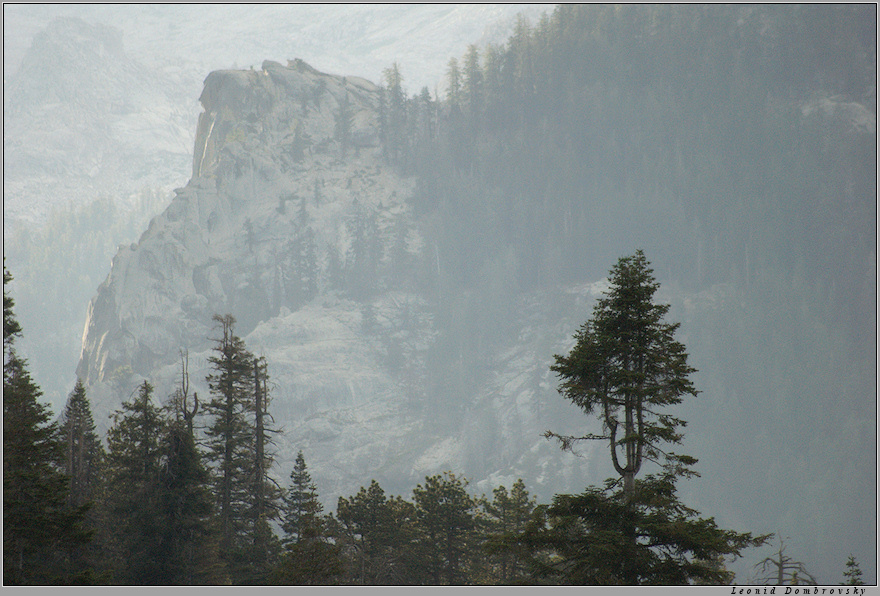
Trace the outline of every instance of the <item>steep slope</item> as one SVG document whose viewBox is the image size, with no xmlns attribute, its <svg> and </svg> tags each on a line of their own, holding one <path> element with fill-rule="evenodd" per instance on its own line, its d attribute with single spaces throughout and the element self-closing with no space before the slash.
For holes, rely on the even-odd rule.
<svg viewBox="0 0 880 596">
<path fill-rule="evenodd" d="M 272 411 L 283 433 L 278 437 L 279 474 L 285 474 L 299 448 L 306 451 L 315 476 L 330 499 L 376 477 L 390 490 L 406 492 L 427 473 L 464 468 L 478 481 L 494 474 L 525 475 L 554 448 L 538 437 L 546 424 L 567 418 L 564 411 L 551 407 L 551 415 L 536 416 L 535 379 L 544 393 L 554 392 L 546 377 L 550 346 L 518 348 L 495 355 L 498 372 L 469 407 L 443 403 L 426 391 L 427 357 L 438 336 L 431 305 L 408 283 L 392 285 L 393 271 L 403 268 L 411 280 L 423 261 L 423 240 L 405 200 L 412 195 L 413 181 L 397 175 L 384 164 L 378 141 L 378 88 L 363 79 L 329 76 L 298 60 L 286 66 L 266 61 L 260 71 L 217 71 L 206 79 L 193 162 L 193 176 L 164 213 L 154 219 L 138 243 L 119 249 L 109 275 L 90 305 L 78 375 L 88 383 L 99 426 L 106 427 L 109 415 L 142 377 L 157 385 L 157 395 L 169 395 L 177 381 L 179 349 L 189 350 L 193 383 L 203 385 L 215 313 L 231 313 L 238 321 L 236 330 L 255 353 L 266 355 L 275 387 Z M 334 132 L 346 101 L 351 123 L 351 147 L 346 155 Z M 560 475 L 580 477 L 583 471 L 548 470 L 555 490 Z M 505 435 L 487 443 L 489 428 Z"/>
</svg>

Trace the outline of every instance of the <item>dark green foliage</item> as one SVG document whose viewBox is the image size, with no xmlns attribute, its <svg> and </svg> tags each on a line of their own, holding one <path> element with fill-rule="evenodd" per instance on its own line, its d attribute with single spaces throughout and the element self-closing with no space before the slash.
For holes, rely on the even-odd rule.
<svg viewBox="0 0 880 596">
<path fill-rule="evenodd" d="M 164 583 L 172 585 L 200 585 L 229 583 L 219 556 L 219 535 L 214 514 L 214 500 L 210 490 L 210 476 L 201 461 L 201 456 L 196 447 L 192 432 L 184 420 L 169 421 L 161 446 L 161 467 L 159 473 L 159 512 L 163 521 L 162 558 L 156 573 L 164 578 Z"/>
<path fill-rule="evenodd" d="M 532 561 L 538 583 L 593 585 L 646 585 L 727 584 L 733 576 L 716 562 L 722 558 L 739 556 L 741 550 L 763 544 L 768 537 L 719 529 L 712 518 L 696 518 L 697 512 L 681 504 L 676 493 L 674 473 L 665 472 L 636 481 L 634 494 L 628 494 L 610 480 L 603 489 L 589 488 L 581 495 L 557 495 L 551 505 L 522 536 L 521 543 L 530 547 L 538 556 Z"/>
<path fill-rule="evenodd" d="M 11 295 L 7 291 L 7 287 L 12 281 L 12 277 L 5 267 L 5 256 L 4 261 L 3 282 L 4 286 L 3 307 L 3 333 L 4 355 L 5 356 L 7 345 L 11 343 L 16 336 L 20 336 L 21 332 L 21 327 L 14 315 L 13 310 L 15 302 Z"/>
<path fill-rule="evenodd" d="M 215 354 L 208 359 L 214 371 L 206 377 L 213 399 L 204 407 L 211 420 L 206 431 L 208 451 L 207 457 L 212 465 L 213 485 L 219 516 L 221 556 L 226 563 L 233 583 L 256 584 L 264 583 L 276 561 L 280 545 L 269 524 L 278 517 L 280 491 L 267 474 L 273 463 L 271 417 L 268 412 L 268 375 L 265 361 L 254 357 L 234 331 L 235 318 L 230 315 L 214 315 L 222 336 L 216 339 Z"/>
<path fill-rule="evenodd" d="M 104 456 L 103 446 L 95 431 L 95 426 L 85 388 L 82 381 L 78 379 L 69 397 L 60 422 L 60 436 L 65 446 L 64 473 L 70 478 L 69 502 L 71 506 L 78 507 L 90 502 L 94 497 L 99 485 L 99 476 Z"/>
<path fill-rule="evenodd" d="M 87 507 L 71 507 L 69 503 L 69 481 L 61 468 L 64 456 L 64 445 L 59 438 L 57 425 L 50 422 L 51 413 L 47 406 L 39 402 L 42 393 L 31 377 L 25 361 L 17 355 L 13 347 L 14 340 L 22 331 L 13 314 L 14 301 L 6 291 L 12 277 L 4 268 L 4 358 L 3 381 L 3 582 L 7 585 L 24 585 L 71 582 L 77 570 L 70 567 L 82 547 L 91 539 L 91 533 L 84 528 L 83 523 Z"/>
<path fill-rule="evenodd" d="M 485 538 L 485 548 L 489 555 L 485 571 L 487 577 L 480 583 L 503 584 L 523 583 L 528 577 L 527 565 L 530 558 L 529 549 L 511 539 L 523 533 L 527 528 L 536 505 L 534 498 L 530 498 L 523 482 L 520 478 L 514 484 L 509 493 L 506 487 L 500 486 L 493 490 L 493 498 L 491 502 L 486 499 L 481 500 L 482 515 L 480 519 L 480 529 Z"/>
<path fill-rule="evenodd" d="M 78 379 L 69 397 L 60 421 L 59 438 L 64 447 L 63 470 L 69 480 L 68 495 L 68 506 L 74 509 L 84 507 L 88 508 L 84 522 L 86 527 L 95 532 L 91 541 L 80 549 L 71 559 L 71 564 L 80 569 L 87 569 L 100 564 L 100 555 L 105 534 L 101 530 L 106 527 L 103 511 L 94 505 L 102 499 L 102 492 L 105 452 L 102 444 L 95 431 L 95 427 L 88 398 L 82 382 Z"/>
<path fill-rule="evenodd" d="M 679 444 L 682 437 L 680 430 L 686 423 L 663 410 L 679 403 L 684 395 L 696 396 L 697 392 L 688 377 L 696 370 L 687 364 L 685 347 L 673 337 L 680 325 L 663 322 L 670 306 L 653 304 L 653 295 L 659 287 L 642 250 L 632 256 L 621 258 L 610 273 L 610 291 L 595 306 L 592 319 L 583 325 L 575 337 L 578 342 L 568 356 L 555 356 L 556 364 L 550 368 L 561 377 L 560 393 L 590 415 L 596 413 L 602 421 L 605 434 L 580 437 L 560 436 L 548 431 L 547 435 L 559 438 L 564 449 L 569 449 L 574 441 L 585 439 L 608 441 L 615 470 L 623 477 L 625 490 L 632 490 L 634 477 L 640 470 L 644 459 L 660 464 L 680 467 L 680 474 L 697 460 L 666 451 L 666 444 Z"/>
<path fill-rule="evenodd" d="M 332 533 L 346 561 L 345 583 L 361 585 L 393 585 L 426 583 L 428 578 L 420 561 L 419 533 L 414 505 L 400 497 L 388 498 L 379 484 L 374 479 L 366 489 L 362 487 L 356 495 L 348 498 L 339 497 L 336 516 L 332 524 Z"/>
<path fill-rule="evenodd" d="M 122 404 L 122 409 L 114 413 L 114 422 L 107 435 L 108 450 L 103 508 L 107 511 L 110 536 L 109 565 L 115 570 L 114 581 L 122 584 L 139 585 L 152 585 L 164 583 L 165 578 L 155 573 L 165 555 L 163 541 L 164 525 L 161 513 L 159 482 L 161 450 L 161 439 L 164 429 L 164 422 L 160 411 L 152 402 L 153 387 L 145 380 L 137 389 L 136 395 Z"/>
<path fill-rule="evenodd" d="M 284 496 L 284 509 L 282 519 L 282 529 L 286 533 L 282 543 L 287 545 L 316 540 L 324 534 L 324 523 L 321 515 L 323 508 L 319 501 L 316 487 L 312 482 L 304 458 L 302 451 L 299 451 L 290 477 L 291 483 Z"/>
<path fill-rule="evenodd" d="M 248 495 L 247 491 L 250 471 L 253 463 L 253 427 L 250 417 L 253 410 L 253 355 L 248 352 L 242 340 L 234 334 L 235 319 L 230 315 L 214 316 L 222 336 L 216 339 L 215 354 L 208 359 L 214 370 L 207 378 L 212 398 L 205 406 L 205 412 L 211 419 L 206 431 L 208 452 L 207 457 L 213 466 L 214 492 L 218 505 L 221 530 L 221 548 L 224 555 L 244 546 L 244 537 L 247 533 Z"/>
<path fill-rule="evenodd" d="M 703 519 L 677 499 L 675 483 L 679 478 L 698 475 L 689 468 L 698 460 L 669 451 L 667 445 L 680 443 L 685 422 L 664 410 L 681 402 L 684 395 L 698 395 L 688 377 L 695 370 L 688 365 L 685 347 L 673 337 L 679 326 L 662 321 L 670 307 L 652 303 L 658 286 L 642 250 L 620 259 L 610 273 L 610 289 L 594 308 L 593 318 L 582 326 L 576 337 L 577 343 L 568 356 L 556 356 L 556 364 L 550 368 L 561 376 L 560 393 L 590 415 L 595 413 L 602 421 L 604 434 L 575 437 L 545 433 L 560 440 L 564 450 L 580 439 L 607 441 L 613 465 L 620 478 L 608 481 L 604 489 L 588 488 L 582 495 L 557 495 L 544 523 L 540 523 L 525 542 L 550 556 L 545 563 L 536 562 L 541 579 L 563 583 L 649 585 L 704 583 L 728 583 L 733 578 L 717 563 L 727 556 L 738 557 L 742 549 L 763 544 L 770 536 L 755 537 L 717 528 L 712 518 Z M 637 481 L 644 459 L 662 466 L 662 473 Z"/>
<path fill-rule="evenodd" d="M 853 555 L 850 555 L 846 563 L 846 569 L 843 573 L 845 580 L 843 585 L 864 585 L 864 581 L 862 579 L 862 572 L 857 561 Z"/>
<path fill-rule="evenodd" d="M 475 518 L 476 502 L 466 491 L 467 481 L 449 472 L 440 475 L 426 477 L 424 486 L 419 484 L 412 492 L 420 531 L 422 562 L 433 585 L 460 585 L 468 582 L 469 572 L 476 554 L 476 523 Z"/>
<path fill-rule="evenodd" d="M 285 549 L 281 555 L 279 563 L 270 575 L 269 582 L 273 584 L 300 585 L 322 585 L 339 583 L 343 573 L 343 561 L 340 554 L 341 548 L 328 539 L 326 518 L 320 514 L 323 508 L 318 499 L 318 494 L 309 474 L 302 452 L 300 450 L 290 477 L 291 483 L 284 497 L 284 506 L 281 525 L 286 537 L 282 539 Z"/>
</svg>

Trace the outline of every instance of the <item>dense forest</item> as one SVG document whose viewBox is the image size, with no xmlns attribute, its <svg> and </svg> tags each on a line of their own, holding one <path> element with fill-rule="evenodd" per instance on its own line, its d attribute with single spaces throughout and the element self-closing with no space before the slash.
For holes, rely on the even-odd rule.
<svg viewBox="0 0 880 596">
<path fill-rule="evenodd" d="M 651 6 L 563 5 L 533 26 L 522 19 L 506 45 L 477 48 L 450 60 L 443 99 L 424 89 L 410 96 L 396 64 L 385 70 L 380 136 L 387 161 L 419 181 L 412 205 L 430 247 L 415 276 L 381 279 L 367 261 L 339 290 L 366 296 L 380 283 L 413 283 L 436 303 L 440 329 L 470 326 L 470 334 L 445 333 L 434 349 L 430 394 L 443 396 L 445 378 L 471 384 L 483 372 L 488 345 L 515 331 L 504 323 L 508 304 L 521 292 L 602 277 L 618 258 L 642 246 L 668 282 L 695 293 L 723 283 L 735 288 L 740 333 L 723 345 L 709 344 L 718 359 L 739 359 L 765 370 L 766 349 L 804 350 L 802 367 L 821 357 L 862 370 L 876 360 L 875 312 L 876 136 L 858 134 L 859 119 L 833 126 L 823 117 L 830 97 L 839 112 L 858 101 L 876 115 L 876 8 L 872 6 Z M 426 477 L 409 498 L 388 495 L 375 480 L 325 514 L 301 451 L 286 487 L 272 480 L 271 365 L 247 350 L 229 315 L 217 316 L 209 397 L 189 391 L 187 355 L 181 354 L 180 389 L 166 401 L 146 381 L 130 391 L 105 438 L 96 435 L 83 385 L 74 386 L 61 419 L 53 423 L 13 343 L 20 334 L 4 279 L 4 584 L 90 583 L 139 584 L 285 584 L 730 583 L 724 559 L 772 538 L 724 531 L 679 501 L 676 482 L 692 475 L 693 459 L 650 447 L 680 441 L 683 421 L 661 413 L 658 425 L 609 438 L 626 453 L 619 480 L 539 505 L 521 481 L 487 495 L 471 495 L 466 479 L 452 472 Z M 585 385 L 601 383 L 583 371 L 602 370 L 612 384 L 633 371 L 611 372 L 600 366 L 624 331 L 609 322 L 620 307 L 611 294 L 578 335 L 578 350 L 557 358 L 556 373 L 572 382 L 563 394 L 590 414 L 610 411 L 599 393 L 578 393 Z M 660 324 L 668 309 L 657 307 L 646 323 L 667 355 L 678 356 L 637 374 L 676 378 L 658 393 L 695 396 L 682 346 L 671 339 L 677 327 Z M 775 402 L 756 405 L 751 415 L 790 406 L 792 429 L 815 418 L 820 407 L 789 402 L 807 381 L 790 379 Z M 610 277 L 652 293 L 658 287 L 638 255 L 620 261 Z M 779 546 L 778 559 L 767 558 L 767 583 L 798 582 L 797 569 Z M 635 436 L 648 437 L 645 456 L 661 461 L 653 474 L 637 475 Z M 865 418 L 867 407 L 833 403 L 830 423 Z M 336 129 L 344 152 L 349 144 L 349 116 L 341 110 Z M 774 336 L 772 322 L 804 330 L 792 340 Z M 851 556 L 839 580 L 859 583 L 858 564 Z M 708 316 L 695 322 L 708 339 L 721 322 Z M 632 418 L 626 397 L 616 404 Z M 576 437 L 558 437 L 564 449 Z"/>
</svg>

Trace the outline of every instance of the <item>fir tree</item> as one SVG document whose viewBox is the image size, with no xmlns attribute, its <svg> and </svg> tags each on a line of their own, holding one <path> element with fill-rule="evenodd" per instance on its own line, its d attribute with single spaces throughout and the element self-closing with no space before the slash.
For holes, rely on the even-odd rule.
<svg viewBox="0 0 880 596">
<path fill-rule="evenodd" d="M 111 566 L 118 572 L 114 580 L 124 584 L 149 585 L 165 583 L 166 578 L 157 573 L 164 555 L 163 535 L 164 531 L 160 505 L 159 477 L 161 452 L 160 438 L 164 432 L 165 424 L 160 411 L 152 402 L 153 387 L 145 380 L 137 389 L 134 397 L 122 404 L 122 409 L 114 413 L 114 422 L 107 435 L 108 446 L 106 476 L 105 504 L 112 534 L 110 541 L 112 552 Z"/>
<path fill-rule="evenodd" d="M 434 585 L 459 585 L 467 582 L 471 554 L 475 552 L 475 518 L 476 502 L 466 491 L 467 481 L 449 472 L 443 474 L 426 477 L 425 484 L 417 486 L 413 491 L 414 503 L 423 541 L 422 546 L 425 556 L 424 563 Z"/>
<path fill-rule="evenodd" d="M 272 418 L 268 411 L 269 398 L 267 365 L 264 358 L 255 358 L 253 363 L 254 387 L 253 403 L 254 419 L 253 439 L 254 445 L 252 468 L 250 475 L 250 499 L 249 522 L 251 538 L 247 556 L 250 569 L 247 583 L 264 583 L 271 569 L 276 563 L 280 548 L 280 544 L 271 527 L 270 522 L 279 519 L 281 492 L 275 481 L 268 475 L 274 461 L 272 434 L 276 431 L 271 427 Z"/>
<path fill-rule="evenodd" d="M 211 462 L 221 530 L 221 553 L 229 562 L 233 575 L 242 562 L 243 551 L 247 545 L 250 502 L 251 474 L 253 469 L 254 429 L 252 420 L 254 387 L 253 356 L 246 348 L 243 341 L 234 334 L 235 319 L 230 315 L 215 315 L 214 319 L 222 335 L 215 340 L 214 354 L 208 359 L 214 370 L 206 377 L 212 398 L 205 406 L 206 413 L 211 419 L 206 431 L 208 451 L 207 458 Z"/>
<path fill-rule="evenodd" d="M 862 572 L 857 561 L 851 553 L 846 563 L 846 569 L 843 573 L 845 580 L 843 585 L 850 585 L 854 586 L 861 585 L 865 585 L 862 579 Z"/>
<path fill-rule="evenodd" d="M 290 477 L 291 483 L 285 494 L 282 527 L 285 535 L 282 541 L 285 547 L 280 563 L 272 575 L 271 582 L 277 584 L 318 585 L 337 583 L 342 574 L 343 569 L 339 546 L 328 542 L 326 535 L 326 518 L 321 515 L 323 508 L 318 499 L 317 490 L 309 475 L 302 451 L 299 451 Z"/>
<path fill-rule="evenodd" d="M 24 360 L 16 354 L 13 345 L 16 336 L 21 335 L 21 328 L 13 314 L 14 301 L 6 292 L 12 277 L 4 268 L 3 471 L 3 553 L 4 565 L 3 580 L 6 585 L 22 585 L 77 581 L 69 561 L 90 539 L 91 533 L 82 526 L 87 507 L 70 508 L 69 503 L 69 479 L 60 469 L 64 456 L 64 444 L 59 440 L 57 425 L 50 422 L 51 413 L 47 406 L 39 402 L 42 393 L 31 377 Z"/>
<path fill-rule="evenodd" d="M 552 369 L 561 376 L 560 393 L 589 414 L 597 413 L 603 422 L 603 433 L 574 437 L 547 432 L 545 436 L 558 438 L 565 450 L 581 439 L 607 441 L 618 479 L 607 480 L 604 489 L 590 488 L 580 495 L 556 495 L 548 517 L 529 538 L 534 549 L 555 552 L 556 560 L 542 569 L 542 576 L 564 583 L 643 584 L 727 583 L 731 576 L 714 562 L 722 556 L 738 556 L 742 549 L 763 544 L 770 536 L 756 537 L 719 529 L 712 518 L 702 519 L 678 500 L 675 483 L 680 478 L 698 475 L 690 469 L 697 459 L 670 451 L 666 444 L 680 444 L 685 423 L 662 409 L 680 403 L 684 395 L 698 395 L 688 377 L 695 370 L 688 365 L 685 347 L 673 338 L 679 326 L 662 321 L 670 306 L 653 304 L 652 298 L 658 287 L 643 251 L 620 259 L 610 274 L 610 290 L 595 306 L 593 319 L 584 324 L 575 337 L 577 343 L 568 356 L 558 356 Z M 661 473 L 636 481 L 644 461 L 653 461 L 661 467 Z"/>
<path fill-rule="evenodd" d="M 203 464 L 192 434 L 185 420 L 173 420 L 169 424 L 161 444 L 161 466 L 158 477 L 159 487 L 159 514 L 163 522 L 161 530 L 161 558 L 157 563 L 155 573 L 164 578 L 164 583 L 172 585 L 212 585 L 229 583 L 219 553 L 219 538 L 214 515 L 215 508 L 213 496 L 210 491 L 210 476 Z"/>
<path fill-rule="evenodd" d="M 71 507 L 79 507 L 91 501 L 95 495 L 99 482 L 99 474 L 104 456 L 103 446 L 95 431 L 95 426 L 85 388 L 82 381 L 78 379 L 68 399 L 61 421 L 60 430 L 62 439 L 65 445 L 64 471 L 70 480 L 69 503 Z"/>
<path fill-rule="evenodd" d="M 302 451 L 299 451 L 290 478 L 290 485 L 285 494 L 282 527 L 285 533 L 285 537 L 282 542 L 286 546 L 297 543 L 316 539 L 323 534 L 323 523 L 321 514 L 323 507 L 318 500 L 318 493 L 309 475 Z"/>
</svg>

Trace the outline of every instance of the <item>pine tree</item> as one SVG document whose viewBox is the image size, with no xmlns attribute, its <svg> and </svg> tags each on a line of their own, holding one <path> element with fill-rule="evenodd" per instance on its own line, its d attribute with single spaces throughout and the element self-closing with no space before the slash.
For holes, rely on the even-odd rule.
<svg viewBox="0 0 880 596">
<path fill-rule="evenodd" d="M 205 406 L 206 413 L 211 419 L 206 431 L 208 451 L 207 458 L 211 462 L 221 530 L 221 554 L 226 559 L 234 578 L 242 563 L 243 551 L 248 545 L 248 520 L 251 500 L 249 494 L 254 454 L 254 429 L 252 420 L 254 387 L 253 356 L 246 348 L 243 341 L 234 334 L 235 318 L 228 315 L 214 315 L 214 321 L 218 324 L 221 336 L 215 340 L 214 354 L 207 359 L 214 369 L 206 378 L 212 398 Z"/>
<path fill-rule="evenodd" d="M 299 451 L 290 477 L 291 483 L 285 494 L 282 526 L 285 536 L 282 542 L 285 547 L 280 563 L 272 575 L 271 581 L 275 584 L 316 585 L 336 583 L 341 576 L 343 569 L 339 546 L 328 542 L 326 534 L 326 518 L 321 515 L 323 508 L 318 499 L 317 490 L 309 475 L 302 451 Z"/>
<path fill-rule="evenodd" d="M 46 405 L 39 402 L 42 393 L 31 377 L 24 360 L 17 355 L 13 346 L 16 336 L 21 335 L 21 328 L 13 314 L 14 300 L 7 294 L 7 286 L 13 278 L 4 268 L 3 472 L 3 580 L 5 585 L 21 585 L 79 581 L 84 579 L 74 577 L 76 570 L 70 568 L 71 557 L 90 540 L 92 534 L 82 526 L 87 507 L 69 507 L 69 481 L 60 468 L 64 455 L 64 447 L 58 436 L 58 426 L 50 421 L 51 413 Z"/>
<path fill-rule="evenodd" d="M 679 325 L 662 321 L 670 306 L 653 304 L 652 298 L 658 287 L 642 250 L 620 259 L 610 274 L 610 291 L 595 306 L 593 319 L 584 324 L 576 335 L 576 344 L 568 356 L 557 356 L 553 369 L 562 379 L 559 392 L 589 414 L 598 413 L 603 423 L 604 434 L 576 437 L 545 433 L 560 440 L 564 450 L 580 440 L 603 440 L 610 446 L 612 463 L 620 478 L 607 480 L 603 489 L 591 487 L 579 495 L 556 495 L 546 517 L 524 534 L 524 541 L 537 553 L 549 551 L 555 555 L 549 564 L 534 560 L 541 579 L 563 583 L 648 584 L 727 583 L 731 575 L 716 563 L 720 557 L 738 556 L 742 549 L 763 544 L 770 536 L 756 536 L 719 529 L 712 518 L 703 519 L 679 501 L 675 486 L 678 479 L 698 475 L 689 468 L 698 460 L 669 451 L 666 444 L 680 444 L 684 422 L 661 409 L 682 402 L 682 396 L 698 394 L 688 377 L 695 370 L 688 365 L 685 347 L 673 338 Z M 635 480 L 645 459 L 661 466 L 661 473 Z"/>
<path fill-rule="evenodd" d="M 122 409 L 115 412 L 113 425 L 107 433 L 108 447 L 104 506 L 107 512 L 111 529 L 112 565 L 116 570 L 115 582 L 134 585 L 152 585 L 165 583 L 167 579 L 156 572 L 165 554 L 163 544 L 164 524 L 161 513 L 159 483 L 161 452 L 160 439 L 165 430 L 165 423 L 160 411 L 152 402 L 153 387 L 145 380 L 137 389 L 134 397 L 122 404 Z"/>
<path fill-rule="evenodd" d="M 459 585 L 467 582 L 471 554 L 475 552 L 475 518 L 476 502 L 466 491 L 467 481 L 459 478 L 450 472 L 427 477 L 424 486 L 420 484 L 413 491 L 416 513 L 423 539 L 422 548 L 426 557 L 424 563 L 434 585 Z"/>
<path fill-rule="evenodd" d="M 851 554 L 848 559 L 846 565 L 846 569 L 843 575 L 844 575 L 845 580 L 843 585 L 850 585 L 854 586 L 861 585 L 865 585 L 862 579 L 862 572 L 857 561 L 853 555 Z"/>
<path fill-rule="evenodd" d="M 482 531 L 485 537 L 484 547 L 490 555 L 490 567 L 488 580 L 494 583 L 507 584 L 519 582 L 526 578 L 528 553 L 521 545 L 509 543 L 509 538 L 524 532 L 532 518 L 532 513 L 536 505 L 534 498 L 530 498 L 522 479 L 517 479 L 510 492 L 503 485 L 493 490 L 493 500 L 482 499 L 480 503 L 483 514 L 481 521 Z"/>
</svg>

